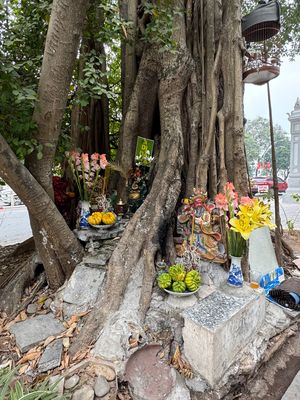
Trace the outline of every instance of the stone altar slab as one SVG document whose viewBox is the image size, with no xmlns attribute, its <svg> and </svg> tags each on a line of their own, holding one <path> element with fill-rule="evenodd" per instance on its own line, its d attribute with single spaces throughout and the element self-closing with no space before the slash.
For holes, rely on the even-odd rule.
<svg viewBox="0 0 300 400">
<path fill-rule="evenodd" d="M 202 300 L 197 305 L 183 312 L 184 322 L 183 334 L 184 346 L 184 353 L 187 359 L 196 372 L 205 378 L 212 388 L 216 385 L 233 362 L 238 354 L 249 342 L 254 336 L 263 322 L 265 317 L 265 297 L 263 291 L 259 289 L 254 290 L 245 285 L 239 289 L 224 286 L 223 291 L 218 290 Z"/>
</svg>

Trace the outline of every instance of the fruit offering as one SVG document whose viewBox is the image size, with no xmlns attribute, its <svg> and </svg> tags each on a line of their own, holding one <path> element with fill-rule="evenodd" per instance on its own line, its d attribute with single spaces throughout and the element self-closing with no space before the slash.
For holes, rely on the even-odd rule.
<svg viewBox="0 0 300 400">
<path fill-rule="evenodd" d="M 186 290 L 186 284 L 184 282 L 180 281 L 176 282 L 177 281 L 173 282 L 172 286 L 172 290 L 175 292 L 182 293 Z"/>
<path fill-rule="evenodd" d="M 100 225 L 102 221 L 102 213 L 100 212 L 93 212 L 88 218 L 88 220 L 87 218 L 89 224 L 92 225 Z"/>
<path fill-rule="evenodd" d="M 187 273 L 184 281 L 188 290 L 193 291 L 197 290 L 200 285 L 201 281 L 201 278 L 199 272 L 195 270 L 194 270 L 187 272 Z"/>
<path fill-rule="evenodd" d="M 172 281 L 171 277 L 169 273 L 162 273 L 158 278 L 158 286 L 163 289 L 167 289 L 168 288 L 172 285 Z"/>
<path fill-rule="evenodd" d="M 185 268 L 182 264 L 176 264 L 169 267 L 167 272 L 164 272 L 159 275 L 157 279 L 158 285 L 161 289 L 166 289 L 175 293 L 194 292 L 198 289 L 201 283 L 201 276 L 197 270 L 192 270 L 187 272 Z"/>
<path fill-rule="evenodd" d="M 117 219 L 116 215 L 112 212 L 105 212 L 103 213 L 102 214 L 102 220 L 103 224 L 107 225 L 111 225 L 115 223 L 116 223 Z"/>
<path fill-rule="evenodd" d="M 92 225 L 112 225 L 116 223 L 117 219 L 116 215 L 112 212 L 93 212 L 87 219 L 89 224 Z"/>
<path fill-rule="evenodd" d="M 184 266 L 181 264 L 176 264 L 172 266 L 170 266 L 169 270 L 169 274 L 170 274 L 173 281 L 184 281 L 186 274 L 186 272 Z"/>
</svg>

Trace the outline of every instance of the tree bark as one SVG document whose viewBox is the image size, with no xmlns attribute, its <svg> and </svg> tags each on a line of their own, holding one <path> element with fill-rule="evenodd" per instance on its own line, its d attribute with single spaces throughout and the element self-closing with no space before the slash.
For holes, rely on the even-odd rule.
<svg viewBox="0 0 300 400">
<path fill-rule="evenodd" d="M 108 270 L 106 285 L 95 307 L 72 349 L 72 354 L 76 353 L 82 345 L 87 345 L 94 341 L 112 313 L 117 313 L 121 306 L 128 285 L 137 268 L 142 265 L 142 289 L 135 305 L 130 305 L 135 308 L 141 324 L 150 302 L 155 271 L 154 265 L 156 253 L 160 250 L 160 243 L 166 234 L 165 227 L 171 216 L 176 205 L 181 186 L 180 174 L 183 163 L 183 138 L 181 114 L 181 107 L 182 97 L 191 71 L 192 61 L 187 49 L 181 48 L 176 55 L 164 55 L 160 61 L 161 55 L 156 48 L 148 48 L 146 56 L 156 67 L 160 66 L 162 77 L 160 81 L 158 94 L 161 120 L 161 148 L 158 161 L 157 172 L 150 192 L 143 204 L 134 215 L 129 224 L 110 260 Z M 141 68 L 136 82 L 135 91 L 143 90 L 143 86 L 139 84 L 144 78 L 145 69 Z M 133 95 L 128 113 L 131 113 L 130 107 L 136 103 Z"/>
<path fill-rule="evenodd" d="M 244 193 L 244 185 L 243 178 L 246 171 L 243 154 L 240 150 L 243 140 L 242 79 L 241 69 L 242 61 L 240 19 L 240 1 L 205 0 L 189 1 L 177 0 L 172 6 L 181 9 L 186 8 L 186 14 L 174 18 L 174 37 L 178 52 L 160 52 L 156 46 L 146 46 L 139 67 L 138 73 L 125 117 L 119 151 L 119 158 L 125 172 L 133 165 L 136 137 L 140 132 L 141 121 L 146 114 L 147 124 L 153 122 L 153 102 L 149 103 L 148 98 L 158 98 L 159 105 L 161 145 L 151 189 L 143 204 L 132 218 L 109 263 L 106 283 L 94 309 L 71 349 L 73 354 L 81 348 L 93 342 L 101 331 L 98 343 L 103 351 L 106 348 L 115 326 L 121 318 L 129 326 L 131 318 L 140 327 L 150 302 L 155 271 L 155 259 L 170 232 L 168 228 L 179 197 L 185 193 L 190 195 L 197 182 L 213 196 L 228 178 L 235 181 L 238 190 Z M 132 290 L 136 290 L 134 298 L 130 294 Z M 235 64 L 232 72 L 231 60 Z M 228 150 L 231 142 L 231 154 Z M 128 309 L 132 311 L 129 316 Z"/>
<path fill-rule="evenodd" d="M 70 0 L 54 0 L 47 36 L 39 84 L 37 104 L 34 113 L 33 118 L 37 126 L 35 136 L 43 155 L 41 160 L 38 156 L 38 150 L 34 151 L 27 159 L 26 164 L 30 172 L 53 200 L 52 175 L 52 169 L 62 121 L 66 106 L 69 88 L 83 25 L 88 4 L 88 0 L 79 0 L 75 2 Z M 57 241 L 59 226 L 51 229 L 51 233 L 47 231 L 47 225 L 41 222 L 41 218 L 36 219 L 31 207 L 28 206 L 33 234 L 37 250 L 43 262 L 50 287 L 59 287 L 64 281 L 65 277 L 69 275 L 70 270 L 64 275 L 64 262 L 69 259 L 69 255 L 65 252 L 63 241 Z M 64 227 L 65 237 L 65 242 L 75 242 L 72 232 Z M 52 208 L 53 214 L 50 219 L 59 219 L 59 211 Z M 67 262 L 74 267 L 74 261 Z M 79 246 L 76 241 L 77 252 Z M 21 197 L 26 206 L 26 201 Z"/>
<path fill-rule="evenodd" d="M 27 207 L 34 221 L 39 221 L 39 233 L 42 244 L 42 249 L 51 256 L 52 251 L 59 249 L 60 267 L 58 270 L 53 267 L 52 258 L 47 259 L 48 264 L 44 264 L 46 274 L 50 287 L 57 288 L 63 283 L 64 279 L 69 277 L 75 267 L 80 261 L 83 255 L 83 250 L 62 216 L 58 211 L 55 205 L 48 194 L 20 161 L 16 157 L 2 136 L 0 136 L 0 175 L 22 200 Z M 41 257 L 45 255 L 42 252 Z"/>
</svg>

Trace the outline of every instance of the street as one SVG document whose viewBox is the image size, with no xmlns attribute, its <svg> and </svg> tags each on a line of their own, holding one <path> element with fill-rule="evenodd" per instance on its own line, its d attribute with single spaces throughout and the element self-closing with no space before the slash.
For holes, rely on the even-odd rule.
<svg viewBox="0 0 300 400">
<path fill-rule="evenodd" d="M 12 207 L 8 207 L 0 208 L 0 246 L 10 245 L 22 242 L 27 239 L 31 236 L 31 229 L 27 210 L 25 206 L 20 206 Z"/>
<path fill-rule="evenodd" d="M 25 206 L 19 206 L 13 207 L 7 206 L 9 207 L 0 208 L 0 246 L 9 245 L 22 242 L 31 236 L 31 231 L 28 213 Z M 282 202 L 280 198 L 280 208 L 281 222 L 284 229 L 287 229 L 288 221 L 291 221 L 294 225 L 294 230 L 300 230 L 300 204 L 287 204 Z M 274 203 L 272 200 L 271 205 L 272 212 L 274 210 Z"/>
</svg>

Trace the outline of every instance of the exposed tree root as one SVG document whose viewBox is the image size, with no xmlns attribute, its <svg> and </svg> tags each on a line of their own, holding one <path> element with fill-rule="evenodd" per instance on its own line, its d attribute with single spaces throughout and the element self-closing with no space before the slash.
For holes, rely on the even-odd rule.
<svg viewBox="0 0 300 400">
<path fill-rule="evenodd" d="M 126 323 L 130 324 L 129 318 L 132 318 L 135 326 L 142 323 L 150 302 L 155 271 L 154 264 L 156 254 L 166 234 L 165 227 L 170 219 L 177 202 L 181 187 L 180 173 L 183 164 L 182 153 L 183 139 L 180 109 L 183 91 L 186 86 L 191 70 L 191 62 L 189 53 L 182 49 L 175 55 L 168 55 L 163 58 L 161 67 L 163 71 L 159 89 L 159 98 L 161 121 L 161 147 L 156 175 L 150 192 L 142 205 L 131 220 L 109 262 L 106 284 L 94 309 L 71 349 L 72 356 L 81 348 L 90 344 L 98 337 L 99 333 L 107 322 L 115 325 L 127 314 Z M 161 59 L 160 54 L 153 50 L 157 60 Z M 113 337 L 112 331 L 107 329 L 108 334 Z M 131 297 L 131 292 L 135 293 L 134 298 Z"/>
<path fill-rule="evenodd" d="M 30 283 L 33 279 L 35 275 L 35 271 L 37 267 L 35 260 L 36 256 L 35 253 L 29 253 L 26 258 L 24 255 L 24 260 L 20 266 L 16 266 L 16 270 L 14 274 L 9 276 L 9 280 L 5 281 L 5 286 L 1 288 L 0 301 L 0 311 L 6 312 L 9 315 L 15 312 L 17 309 L 24 292 L 24 290 Z"/>
</svg>

